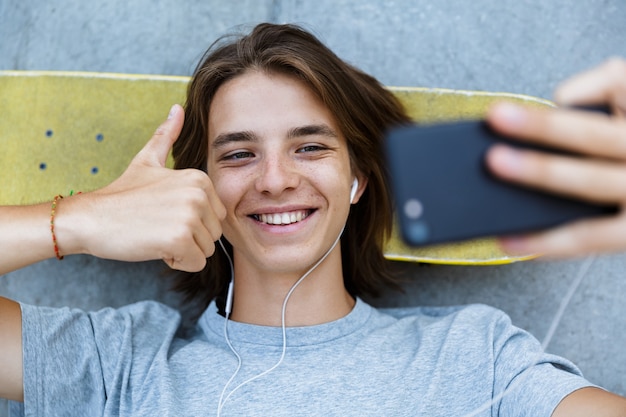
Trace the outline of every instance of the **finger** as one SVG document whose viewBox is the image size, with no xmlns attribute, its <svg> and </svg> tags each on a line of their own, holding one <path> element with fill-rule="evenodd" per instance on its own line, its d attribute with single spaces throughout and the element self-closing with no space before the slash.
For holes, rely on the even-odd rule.
<svg viewBox="0 0 626 417">
<path fill-rule="evenodd" d="M 178 170 L 177 173 L 184 177 L 187 184 L 192 187 L 183 195 L 178 200 L 191 210 L 188 213 L 190 221 L 188 229 L 193 231 L 194 238 L 197 244 L 207 257 L 212 255 L 214 251 L 214 242 L 218 240 L 222 234 L 221 220 L 225 217 L 226 209 L 214 190 L 212 182 L 206 173 L 195 169 Z M 179 211 L 178 219 L 182 221 L 184 215 Z"/>
<path fill-rule="evenodd" d="M 179 104 L 174 104 L 171 109 L 167 119 L 156 130 L 152 137 L 138 154 L 136 159 L 147 165 L 164 167 L 168 156 L 173 144 L 177 139 L 181 132 L 184 121 L 184 110 Z"/>
<path fill-rule="evenodd" d="M 187 205 L 194 207 L 192 218 L 200 219 L 203 227 L 208 231 L 212 238 L 211 242 L 217 241 L 222 233 L 221 222 L 226 216 L 226 210 L 221 200 L 215 190 L 212 181 L 205 172 L 195 169 L 177 170 L 177 173 L 181 176 L 185 176 L 187 184 L 192 186 L 193 193 L 186 193 Z"/>
<path fill-rule="evenodd" d="M 206 210 L 205 211 L 202 217 L 202 222 L 204 227 L 208 233 L 210 238 L 210 241 L 213 242 L 217 241 L 222 235 L 222 227 L 220 219 L 216 214 L 212 207 Z"/>
<path fill-rule="evenodd" d="M 560 85 L 555 92 L 555 98 L 558 103 L 567 105 L 580 104 L 611 104 L 617 107 L 623 111 L 626 111 L 626 61 L 619 58 L 614 58 L 591 70 L 582 73 L 571 78 Z"/>
<path fill-rule="evenodd" d="M 193 245 L 192 247 L 188 247 L 183 256 L 177 256 L 167 255 L 162 257 L 162 259 L 170 268 L 187 272 L 197 272 L 202 270 L 206 265 L 206 258 L 198 246 Z"/>
<path fill-rule="evenodd" d="M 194 232 L 194 239 L 198 247 L 202 252 L 205 258 L 212 256 L 215 250 L 215 241 L 217 241 L 221 235 L 221 234 L 215 238 L 212 232 L 207 229 L 203 227 Z"/>
<path fill-rule="evenodd" d="M 216 213 L 214 207 L 210 204 L 203 207 L 200 220 L 201 220 L 199 227 L 194 228 L 194 239 L 199 248 L 202 250 L 206 257 L 210 257 L 214 253 L 215 247 L 214 242 L 218 240 L 222 235 L 222 229 L 221 220 Z M 219 205 L 223 208 L 220 201 Z"/>
<path fill-rule="evenodd" d="M 542 232 L 521 236 L 504 237 L 499 240 L 503 250 L 511 255 L 532 253 L 557 258 L 561 258 L 598 252 L 611 252 L 622 251 L 626 248 L 623 237 L 626 232 L 626 217 L 623 212 L 616 216 L 598 218 L 583 220 Z"/>
<path fill-rule="evenodd" d="M 502 145 L 498 145 L 491 148 L 486 155 L 486 161 L 490 169 L 499 177 L 515 183 L 574 198 L 601 204 L 617 204 L 626 201 L 626 186 L 624 182 L 626 175 L 626 169 L 623 164 L 602 160 L 598 160 L 561 156 L 534 151 L 522 150 Z"/>
<path fill-rule="evenodd" d="M 227 214 L 226 209 L 224 205 L 216 192 L 212 182 L 209 177 L 209 181 L 205 187 L 205 191 L 209 199 L 209 203 L 213 211 L 214 216 L 220 221 L 224 220 Z M 221 234 L 221 228 L 220 230 L 220 236 Z"/>
<path fill-rule="evenodd" d="M 608 158 L 617 158 L 626 159 L 626 121 L 611 119 L 604 115 L 596 113 L 581 111 L 527 108 L 510 103 L 499 103 L 490 109 L 487 116 L 487 120 L 496 131 L 508 137 L 568 151 Z"/>
</svg>

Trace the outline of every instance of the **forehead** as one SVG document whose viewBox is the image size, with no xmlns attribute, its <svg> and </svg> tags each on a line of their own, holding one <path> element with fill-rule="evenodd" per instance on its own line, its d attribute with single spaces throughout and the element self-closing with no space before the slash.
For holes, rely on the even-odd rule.
<svg viewBox="0 0 626 417">
<path fill-rule="evenodd" d="M 242 131 L 253 132 L 260 135 L 285 132 L 296 127 L 308 125 L 327 125 L 340 136 L 340 129 L 332 113 L 312 90 L 302 81 L 293 76 L 274 73 L 270 74 L 258 71 L 249 71 L 226 82 L 217 91 L 209 108 L 209 143 L 218 136 L 230 132 L 238 132 Z"/>
</svg>

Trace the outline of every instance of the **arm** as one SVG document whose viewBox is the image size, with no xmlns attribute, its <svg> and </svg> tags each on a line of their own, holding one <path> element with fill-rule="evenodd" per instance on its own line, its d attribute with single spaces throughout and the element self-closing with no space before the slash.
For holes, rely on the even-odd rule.
<svg viewBox="0 0 626 417">
<path fill-rule="evenodd" d="M 495 174 L 506 180 L 568 196 L 598 203 L 615 204 L 623 208 L 613 217 L 584 220 L 540 233 L 503 239 L 503 247 L 510 253 L 543 253 L 556 256 L 571 256 L 594 252 L 626 251 L 626 189 L 626 110 L 626 62 L 615 59 L 591 71 L 580 75 L 565 83 L 557 91 L 557 99 L 562 105 L 609 104 L 615 114 L 611 117 L 572 110 L 545 110 L 531 109 L 505 104 L 494 107 L 488 116 L 488 120 L 495 129 L 510 137 L 582 153 L 586 158 L 556 157 L 537 152 L 518 151 L 502 146 L 494 147 L 487 155 L 487 163 Z"/>
<path fill-rule="evenodd" d="M 197 170 L 172 170 L 165 167 L 166 158 L 182 127 L 184 115 L 181 106 L 175 106 L 169 118 L 157 130 L 152 138 L 133 160 L 122 176 L 103 189 L 59 200 L 54 218 L 55 232 L 60 253 L 64 255 L 84 253 L 104 258 L 131 261 L 162 259 L 172 268 L 190 271 L 201 270 L 214 250 L 214 243 L 221 235 L 221 220 L 225 214 L 224 207 L 214 191 L 211 181 L 205 173 Z M 51 202 L 30 206 L 0 207 L 0 274 L 55 256 L 50 230 Z"/>
<path fill-rule="evenodd" d="M 583 388 L 568 395 L 557 407 L 551 417 L 592 417 L 596 416 L 601 417 L 626 417 L 626 398 L 611 393 L 597 388 Z"/>
<path fill-rule="evenodd" d="M 611 117 L 572 110 L 545 110 L 531 109 L 505 104 L 494 107 L 487 118 L 495 129 L 510 137 L 582 153 L 586 158 L 556 157 L 537 152 L 516 151 L 508 147 L 495 147 L 487 154 L 487 163 L 494 173 L 505 180 L 568 196 L 598 203 L 618 204 L 622 209 L 613 217 L 583 220 L 540 233 L 501 239 L 505 250 L 514 253 L 543 253 L 556 256 L 571 256 L 594 252 L 626 251 L 626 147 L 626 61 L 614 59 L 595 69 L 577 76 L 562 85 L 556 92 L 556 101 L 565 106 L 576 105 L 609 104 L 615 114 Z M 595 388 L 584 388 L 569 394 L 555 409 L 552 417 L 622 417 L 626 416 L 626 398 Z"/>
<path fill-rule="evenodd" d="M 166 158 L 182 127 L 184 117 L 182 109 L 177 105 L 151 139 L 133 160 L 122 176 L 112 183 L 100 190 L 63 199 L 58 203 L 54 222 L 59 251 L 64 255 L 84 253 L 104 258 L 131 261 L 162 259 L 172 268 L 190 271 L 202 270 L 215 248 L 214 243 L 221 235 L 221 220 L 225 215 L 225 209 L 213 189 L 212 183 L 206 174 L 197 170 L 172 170 L 165 167 Z M 55 256 L 50 229 L 51 203 L 30 206 L 0 207 L 0 274 Z M 22 320 L 19 304 L 0 296 L 0 397 L 19 401 L 23 399 Z"/>
<path fill-rule="evenodd" d="M 0 260 L 0 275 L 50 257 L 54 255 L 50 229 L 50 219 L 51 203 L 20 207 L 14 206 L 0 208 L 0 253 L 4 253 Z"/>
<path fill-rule="evenodd" d="M 0 296 L 0 370 L 0 398 L 5 398 L 16 401 L 23 401 L 23 396 L 22 345 L 21 322 L 21 313 L 19 305 L 17 303 Z"/>
</svg>

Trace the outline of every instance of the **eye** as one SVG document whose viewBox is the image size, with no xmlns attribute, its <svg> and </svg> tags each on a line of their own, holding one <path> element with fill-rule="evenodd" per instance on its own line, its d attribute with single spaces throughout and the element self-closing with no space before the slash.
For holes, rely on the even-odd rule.
<svg viewBox="0 0 626 417">
<path fill-rule="evenodd" d="M 296 152 L 297 153 L 320 152 L 318 151 L 321 151 L 328 149 L 327 148 L 321 145 L 314 145 L 310 144 L 312 145 L 306 145 L 299 148 Z"/>
<path fill-rule="evenodd" d="M 239 151 L 231 153 L 225 155 L 222 159 L 227 161 L 230 160 L 238 160 L 255 157 L 253 153 L 248 151 Z"/>
</svg>

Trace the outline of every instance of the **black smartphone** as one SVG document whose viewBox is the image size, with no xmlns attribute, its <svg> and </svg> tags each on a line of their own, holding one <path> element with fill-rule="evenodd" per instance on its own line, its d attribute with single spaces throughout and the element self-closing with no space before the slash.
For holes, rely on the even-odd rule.
<svg viewBox="0 0 626 417">
<path fill-rule="evenodd" d="M 618 207 L 595 205 L 550 194 L 501 181 L 489 172 L 485 163 L 485 155 L 488 149 L 497 142 L 504 142 L 517 147 L 550 150 L 509 141 L 495 133 L 484 121 L 477 120 L 425 126 L 405 126 L 391 130 L 385 139 L 386 156 L 401 234 L 407 244 L 413 246 L 460 241 L 477 237 L 500 236 L 544 229 L 580 218 L 615 213 Z"/>
</svg>

